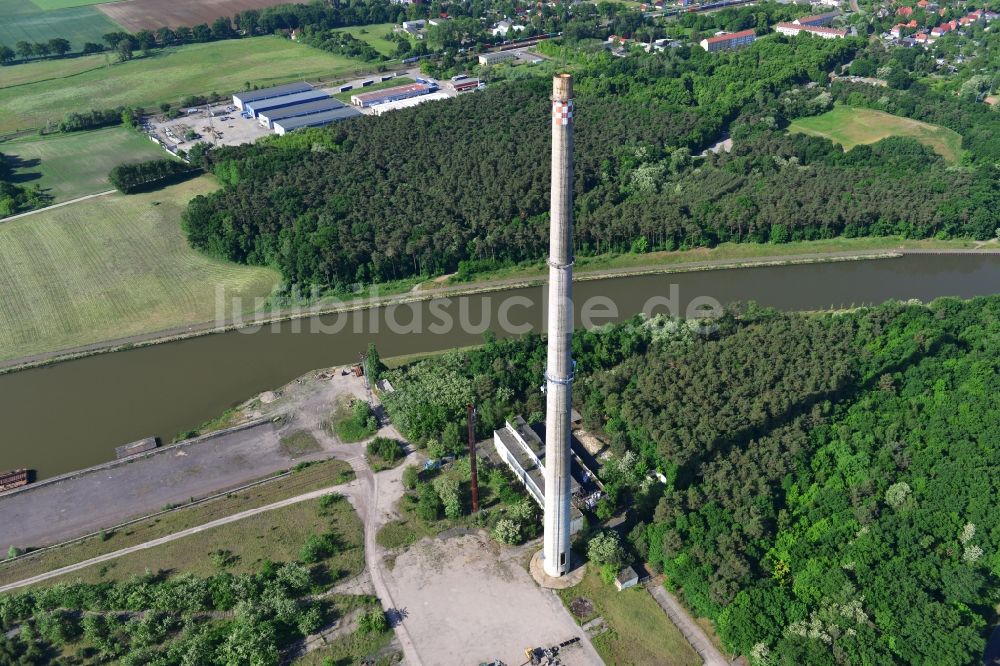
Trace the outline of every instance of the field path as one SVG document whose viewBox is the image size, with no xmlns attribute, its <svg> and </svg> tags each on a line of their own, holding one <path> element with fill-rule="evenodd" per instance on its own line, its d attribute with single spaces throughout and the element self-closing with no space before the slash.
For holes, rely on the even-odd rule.
<svg viewBox="0 0 1000 666">
<path fill-rule="evenodd" d="M 27 212 L 18 214 L 0 219 L 0 223 L 8 222 L 31 215 L 51 210 L 87 200 L 112 194 L 118 190 L 111 189 L 103 192 L 87 195 L 46 207 L 32 210 Z"/>
<path fill-rule="evenodd" d="M 140 544 L 108 553 L 6 585 L 0 586 L 0 593 L 5 593 L 67 574 L 133 553 L 165 544 L 189 536 L 260 514 L 318 498 L 333 492 L 348 493 L 353 486 L 357 486 L 357 480 L 347 483 L 316 490 L 260 507 L 237 513 Z M 349 463 L 355 462 L 349 459 Z"/>
<path fill-rule="evenodd" d="M 683 606 L 660 583 L 652 582 L 645 586 L 650 594 L 663 609 L 669 618 L 704 661 L 705 666 L 729 666 L 730 662 L 714 645 L 702 629 L 694 620 Z"/>
</svg>

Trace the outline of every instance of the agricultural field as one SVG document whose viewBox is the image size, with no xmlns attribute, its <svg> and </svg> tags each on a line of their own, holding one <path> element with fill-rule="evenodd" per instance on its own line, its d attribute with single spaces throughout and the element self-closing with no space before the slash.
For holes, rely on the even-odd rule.
<svg viewBox="0 0 1000 666">
<path fill-rule="evenodd" d="M 957 162 L 961 155 L 961 136 L 950 129 L 870 109 L 838 105 L 829 112 L 816 116 L 794 120 L 789 127 L 789 131 L 824 137 L 842 145 L 846 151 L 858 144 L 870 144 L 891 136 L 911 137 L 926 145 L 950 162 Z"/>
<path fill-rule="evenodd" d="M 106 53 L 66 58 L 31 60 L 27 62 L 0 67 L 0 89 L 38 82 L 50 79 L 66 78 L 87 71 L 106 67 L 115 57 L 111 54 Z"/>
<path fill-rule="evenodd" d="M 65 38 L 70 42 L 73 51 L 79 51 L 85 42 L 102 43 L 102 35 L 122 29 L 117 24 L 92 6 L 69 6 L 70 0 L 39 0 L 39 6 L 28 0 L 0 0 L 0 44 L 13 48 L 18 41 L 45 42 L 53 38 Z M 67 8 L 54 8 L 49 12 L 41 7 L 49 5 Z M 78 0 L 72 5 L 82 5 L 87 3 Z"/>
<path fill-rule="evenodd" d="M 209 258 L 188 247 L 179 224 L 181 212 L 192 197 L 210 192 L 218 186 L 213 178 L 206 176 L 150 193 L 127 196 L 112 194 L 0 223 L 0 359 L 7 359 L 214 320 L 216 285 L 223 286 L 228 294 L 253 298 L 268 296 L 280 277 L 271 269 L 240 266 Z"/>
<path fill-rule="evenodd" d="M 29 0 L 41 9 L 46 11 L 98 4 L 103 0 Z"/>
<path fill-rule="evenodd" d="M 381 55 L 391 56 L 395 54 L 396 48 L 396 43 L 385 38 L 386 34 L 392 32 L 396 24 L 390 23 L 382 23 L 348 27 L 340 29 L 337 32 L 344 32 L 368 44 L 377 50 Z"/>
<path fill-rule="evenodd" d="M 53 204 L 86 195 L 113 189 L 106 178 L 110 169 L 120 164 L 150 160 L 165 157 L 164 151 L 138 132 L 122 127 L 94 131 L 49 135 L 45 137 L 33 136 L 0 144 L 0 149 L 14 164 L 12 181 L 17 184 L 28 185 L 36 184 L 53 197 Z"/>
<path fill-rule="evenodd" d="M 134 32 L 144 29 L 154 30 L 160 27 L 192 26 L 203 23 L 210 24 L 217 18 L 225 16 L 231 17 L 240 12 L 249 9 L 257 9 L 286 3 L 288 0 L 172 0 L 168 2 L 161 0 L 129 0 L 124 2 L 101 3 L 96 7 L 108 17 L 129 31 Z"/>
<path fill-rule="evenodd" d="M 0 133 L 44 126 L 46 122 L 58 122 L 69 112 L 126 105 L 152 107 L 161 102 L 178 103 L 184 96 L 215 93 L 225 94 L 245 89 L 247 84 L 264 86 L 304 79 L 314 81 L 341 78 L 369 70 L 373 65 L 295 43 L 283 38 L 270 36 L 190 45 L 158 50 L 145 57 L 111 65 L 108 70 L 99 68 L 72 75 L 80 65 L 73 59 L 65 60 L 68 80 L 46 70 L 47 80 L 0 89 Z M 95 56 L 94 63 L 104 63 L 104 56 Z"/>
</svg>

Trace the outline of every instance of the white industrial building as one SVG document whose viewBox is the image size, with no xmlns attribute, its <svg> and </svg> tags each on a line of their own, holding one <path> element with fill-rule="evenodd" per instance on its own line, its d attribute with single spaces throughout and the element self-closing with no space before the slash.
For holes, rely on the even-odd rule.
<svg viewBox="0 0 1000 666">
<path fill-rule="evenodd" d="M 498 455 L 511 469 L 540 507 L 544 510 L 545 480 L 545 469 L 544 465 L 545 447 L 539 436 L 525 421 L 521 416 L 517 416 L 513 423 L 506 421 L 504 427 L 494 431 L 494 445 Z M 583 527 L 583 515 L 575 506 L 571 506 L 570 533 L 574 534 Z M 571 477 L 572 494 L 578 493 L 580 489 L 579 483 Z"/>
<path fill-rule="evenodd" d="M 846 37 L 847 33 L 846 29 L 839 29 L 815 25 L 806 25 L 784 22 L 776 23 L 775 30 L 779 33 L 788 36 L 795 36 L 803 32 L 825 39 L 842 39 Z"/>
<path fill-rule="evenodd" d="M 413 107 L 431 101 L 448 99 L 450 97 L 447 93 L 437 92 L 415 97 L 396 100 L 374 105 L 370 107 L 374 115 L 378 116 L 391 111 Z"/>
<path fill-rule="evenodd" d="M 516 33 L 524 31 L 527 28 L 523 25 L 515 24 L 506 20 L 502 20 L 495 25 L 491 30 L 492 35 L 495 37 L 502 37 L 507 38 L 509 33 Z"/>
<path fill-rule="evenodd" d="M 351 96 L 351 103 L 360 107 L 368 107 L 430 94 L 437 90 L 437 86 L 418 82 L 365 93 L 356 94 Z"/>
<path fill-rule="evenodd" d="M 499 63 L 516 59 L 516 54 L 512 51 L 502 51 L 498 52 L 484 53 L 478 56 L 478 63 L 482 66 L 498 64 Z"/>
</svg>

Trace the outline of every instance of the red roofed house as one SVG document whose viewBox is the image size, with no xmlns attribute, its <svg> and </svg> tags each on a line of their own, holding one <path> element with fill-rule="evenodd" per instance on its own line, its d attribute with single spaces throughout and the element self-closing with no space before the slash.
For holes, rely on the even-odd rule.
<svg viewBox="0 0 1000 666">
<path fill-rule="evenodd" d="M 937 37 L 941 36 L 956 29 L 958 25 L 956 21 L 951 21 L 942 24 L 936 27 L 931 31 L 931 35 Z"/>
<path fill-rule="evenodd" d="M 893 37 L 898 38 L 902 36 L 902 29 L 915 29 L 919 26 L 915 20 L 912 20 L 905 24 L 901 23 L 895 25 L 890 31 L 890 33 Z"/>
<path fill-rule="evenodd" d="M 912 15 L 913 11 L 913 7 L 904 6 L 897 9 L 896 14 L 899 16 L 907 17 Z"/>
<path fill-rule="evenodd" d="M 700 46 L 708 52 L 713 52 L 737 48 L 751 44 L 756 39 L 756 35 L 753 29 L 748 29 L 739 32 L 724 34 L 701 40 Z"/>
</svg>

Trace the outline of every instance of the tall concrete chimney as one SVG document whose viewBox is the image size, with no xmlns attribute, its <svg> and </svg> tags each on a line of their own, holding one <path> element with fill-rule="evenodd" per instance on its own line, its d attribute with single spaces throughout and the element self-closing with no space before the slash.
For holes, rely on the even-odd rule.
<svg viewBox="0 0 1000 666">
<path fill-rule="evenodd" d="M 550 235 L 548 301 L 548 328 L 546 378 L 547 412 L 546 417 L 544 533 L 543 566 L 545 573 L 553 578 L 561 576 L 570 570 L 570 503 L 571 495 L 570 472 L 570 437 L 571 387 L 574 376 L 574 369 L 571 357 L 571 339 L 573 328 L 572 288 L 573 164 L 573 121 L 574 107 L 571 74 L 559 74 L 553 79 Z"/>
</svg>

